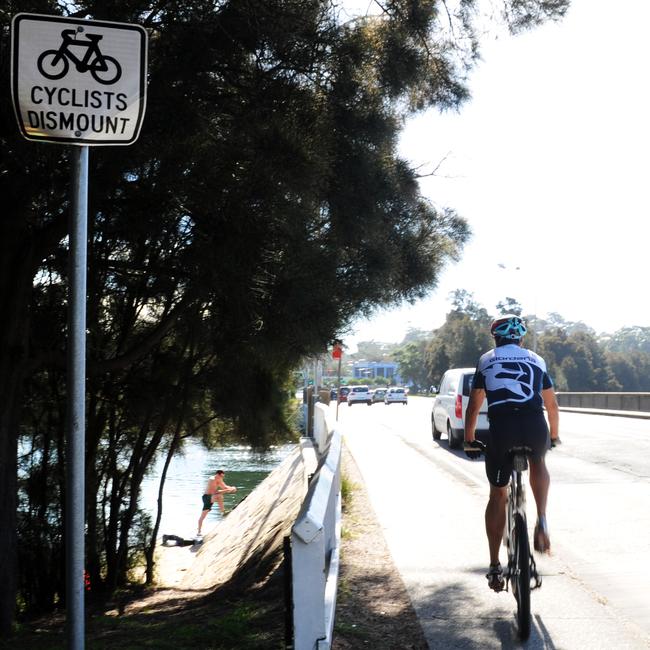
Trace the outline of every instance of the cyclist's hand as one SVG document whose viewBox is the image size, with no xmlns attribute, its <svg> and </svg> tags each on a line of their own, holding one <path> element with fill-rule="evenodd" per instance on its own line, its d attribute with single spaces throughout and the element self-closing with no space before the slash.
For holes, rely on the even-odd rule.
<svg viewBox="0 0 650 650">
<path fill-rule="evenodd" d="M 464 450 L 468 458 L 473 459 L 477 459 L 484 452 L 486 447 L 484 443 L 479 440 L 475 440 L 468 442 L 466 441 L 464 444 Z"/>
<path fill-rule="evenodd" d="M 554 448 L 562 443 L 561 439 L 558 437 L 556 438 L 551 438 L 550 443 L 551 448 Z"/>
</svg>

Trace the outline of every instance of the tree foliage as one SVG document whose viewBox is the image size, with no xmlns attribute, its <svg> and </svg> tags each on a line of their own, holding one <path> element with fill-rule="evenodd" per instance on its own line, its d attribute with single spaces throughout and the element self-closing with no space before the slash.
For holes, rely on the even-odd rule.
<svg viewBox="0 0 650 650">
<path fill-rule="evenodd" d="M 647 328 L 625 328 L 611 335 L 596 336 L 593 329 L 581 322 L 568 321 L 555 312 L 545 320 L 533 314 L 523 316 L 528 325 L 529 333 L 522 343 L 530 348 L 536 345 L 538 352 L 544 357 L 557 389 L 564 391 L 650 391 L 650 354 L 645 350 Z M 438 384 L 443 373 L 450 367 L 474 367 L 482 353 L 492 347 L 493 341 L 489 334 L 489 325 L 492 319 L 485 308 L 476 302 L 470 292 L 458 290 L 450 296 L 454 309 L 448 314 L 445 322 L 428 341 L 422 358 L 425 362 L 429 382 L 434 385 Z M 515 299 L 509 297 L 497 304 L 497 314 L 521 312 Z"/>
<path fill-rule="evenodd" d="M 523 311 L 521 306 L 517 300 L 511 297 L 507 297 L 502 301 L 498 302 L 496 306 L 499 316 L 509 314 L 514 314 L 520 317 Z"/>
<path fill-rule="evenodd" d="M 441 377 L 448 368 L 474 367 L 482 353 L 490 347 L 491 341 L 488 324 L 490 320 L 485 310 L 481 308 L 477 310 L 476 305 L 472 304 L 471 313 L 455 310 L 448 314 L 445 324 L 434 332 L 434 336 L 427 346 L 427 361 L 429 376 L 427 385 L 439 385 Z M 478 313 L 480 318 L 475 318 Z"/>
<path fill-rule="evenodd" d="M 650 327 L 626 327 L 617 331 L 610 336 L 604 337 L 602 342 L 606 350 L 613 353 L 632 353 L 637 352 L 646 354 L 650 354 Z"/>
<path fill-rule="evenodd" d="M 400 347 L 394 354 L 394 360 L 399 363 L 399 372 L 404 382 L 408 383 L 417 391 L 429 386 L 428 379 L 428 369 L 426 363 L 426 351 L 427 341 L 423 339 L 410 342 Z"/>
</svg>

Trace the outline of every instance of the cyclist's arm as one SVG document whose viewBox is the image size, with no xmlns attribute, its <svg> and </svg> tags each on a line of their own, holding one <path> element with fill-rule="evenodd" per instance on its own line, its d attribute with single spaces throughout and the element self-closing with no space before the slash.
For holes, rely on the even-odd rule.
<svg viewBox="0 0 650 650">
<path fill-rule="evenodd" d="M 557 400 L 554 389 L 552 387 L 547 389 L 542 390 L 542 396 L 547 413 L 550 431 L 551 440 L 555 440 L 559 438 L 559 409 Z"/>
<path fill-rule="evenodd" d="M 485 397 L 485 389 L 473 388 L 470 393 L 469 400 L 465 416 L 465 428 L 464 441 L 467 443 L 472 442 L 475 438 L 475 431 L 481 406 Z"/>
</svg>

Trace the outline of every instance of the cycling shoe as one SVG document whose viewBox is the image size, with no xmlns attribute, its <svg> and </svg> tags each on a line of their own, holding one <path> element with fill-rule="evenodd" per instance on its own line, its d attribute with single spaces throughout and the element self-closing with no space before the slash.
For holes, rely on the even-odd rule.
<svg viewBox="0 0 650 650">
<path fill-rule="evenodd" d="M 499 562 L 494 565 L 490 565 L 488 573 L 485 575 L 488 581 L 488 585 L 493 591 L 498 592 L 502 591 L 505 587 L 505 581 L 502 568 Z"/>
<path fill-rule="evenodd" d="M 534 548 L 536 552 L 543 553 L 550 553 L 550 539 L 546 520 L 543 516 L 536 523 L 534 531 Z"/>
</svg>

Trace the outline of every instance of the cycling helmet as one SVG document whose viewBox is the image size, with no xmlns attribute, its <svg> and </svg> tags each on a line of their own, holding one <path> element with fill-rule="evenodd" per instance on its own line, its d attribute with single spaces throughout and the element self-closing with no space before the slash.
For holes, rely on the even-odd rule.
<svg viewBox="0 0 650 650">
<path fill-rule="evenodd" d="M 525 323 L 521 317 L 513 314 L 508 314 L 494 320 L 490 329 L 492 336 L 502 338 L 514 340 L 518 340 L 524 337 L 527 331 Z"/>
</svg>

